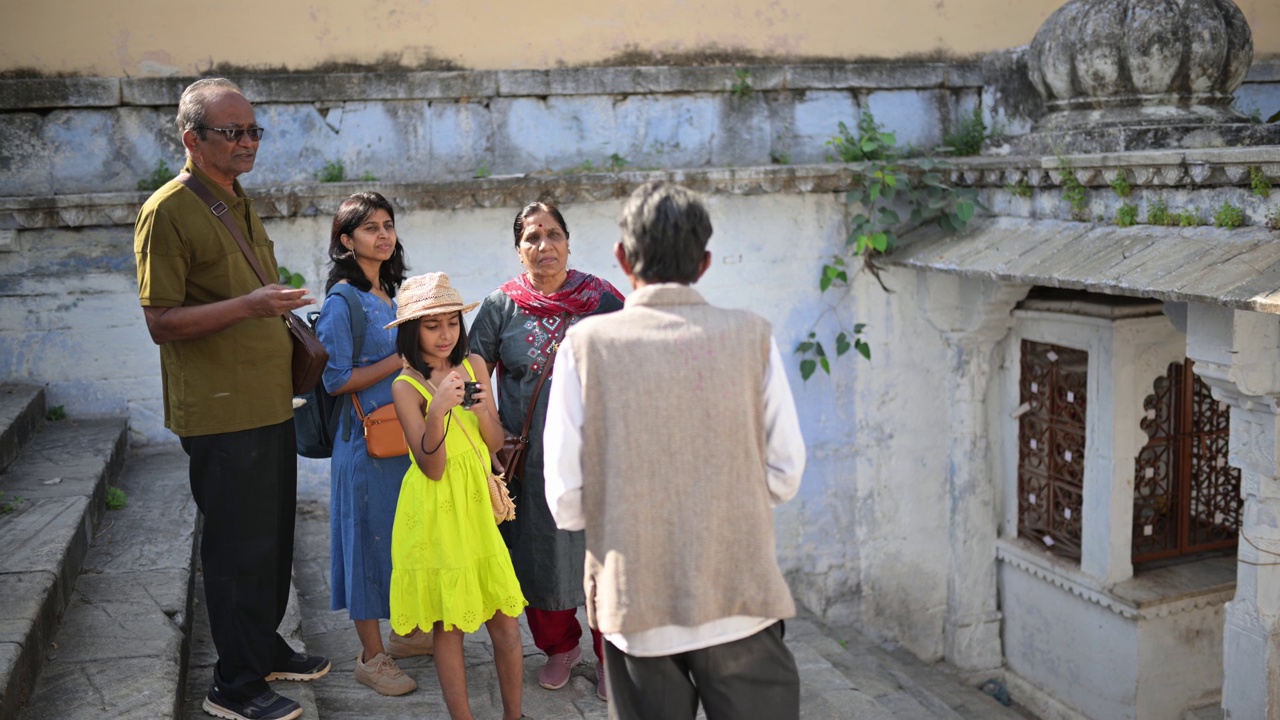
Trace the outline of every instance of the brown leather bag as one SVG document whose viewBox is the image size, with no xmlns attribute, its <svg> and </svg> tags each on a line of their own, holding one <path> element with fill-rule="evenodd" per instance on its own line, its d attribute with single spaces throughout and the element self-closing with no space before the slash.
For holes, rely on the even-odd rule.
<svg viewBox="0 0 1280 720">
<path fill-rule="evenodd" d="M 393 404 L 386 404 L 365 416 L 356 393 L 351 393 L 354 408 L 363 425 L 368 456 L 381 459 L 407 455 L 409 450 L 404 433 Z"/>
<path fill-rule="evenodd" d="M 292 360 L 292 388 L 294 397 L 309 394 L 320 380 L 328 359 L 328 353 L 312 329 L 291 312 L 287 312 L 282 315 L 293 341 Z M 264 286 L 277 282 L 268 278 L 261 265 L 237 226 L 228 213 L 228 206 L 216 197 L 206 186 L 189 173 L 183 172 L 178 175 L 176 179 L 197 195 L 223 224 L 236 241 L 242 252 Z"/>
</svg>

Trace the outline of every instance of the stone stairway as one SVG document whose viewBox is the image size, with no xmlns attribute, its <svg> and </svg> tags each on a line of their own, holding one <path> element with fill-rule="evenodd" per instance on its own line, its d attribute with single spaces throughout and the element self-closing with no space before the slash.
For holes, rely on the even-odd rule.
<svg viewBox="0 0 1280 720">
<path fill-rule="evenodd" d="M 107 487 L 119 478 L 127 445 L 127 421 L 119 419 L 45 421 L 47 409 L 44 388 L 0 383 L 0 625 L 0 720 L 18 718 L 20 710 L 37 696 L 41 674 L 55 655 L 59 616 L 75 601 L 77 580 L 89 561 L 90 545 L 104 516 Z"/>
</svg>

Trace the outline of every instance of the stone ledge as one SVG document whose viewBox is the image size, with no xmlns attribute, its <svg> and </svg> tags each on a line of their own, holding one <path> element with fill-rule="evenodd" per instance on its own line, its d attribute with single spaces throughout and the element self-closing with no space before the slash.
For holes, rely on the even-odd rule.
<svg viewBox="0 0 1280 720">
<path fill-rule="evenodd" d="M 1219 582 L 1220 571 L 1211 561 L 1193 562 L 1185 565 L 1143 573 L 1110 587 L 1101 586 L 1077 568 L 1060 559 L 1040 552 L 1027 541 L 1002 539 L 997 541 L 997 559 L 1015 568 L 1080 598 L 1105 608 L 1128 620 L 1151 620 L 1227 603 L 1234 596 L 1235 582 Z"/>
<path fill-rule="evenodd" d="M 260 215 L 266 219 L 331 214 L 350 193 L 365 189 L 378 190 L 406 211 L 503 207 L 521 207 L 531 195 L 553 197 L 560 203 L 605 201 L 624 197 L 641 183 L 657 178 L 681 183 L 706 194 L 833 193 L 857 188 L 861 164 L 824 163 L 804 165 L 780 165 L 570 174 L 524 174 L 441 182 L 405 183 L 355 182 L 246 187 Z M 1085 187 L 1104 188 L 1122 172 L 1134 188 L 1249 188 L 1251 167 L 1258 167 L 1272 179 L 1280 181 L 1280 146 L 1077 155 L 1064 158 L 1016 156 L 955 158 L 939 171 L 954 185 L 1003 191 L 1010 186 L 1022 184 L 1041 190 L 1061 187 L 1069 172 Z M 61 195 L 0 197 L 0 230 L 131 225 L 148 192 L 117 192 Z M 921 170 L 908 166 L 913 175 Z"/>
<path fill-rule="evenodd" d="M 0 111 L 25 111 L 64 108 L 95 108 L 120 106 L 121 102 L 121 80 L 117 78 L 75 77 L 76 78 L 18 79 L 0 80 Z"/>
<path fill-rule="evenodd" d="M 947 63 L 905 62 L 689 67 L 651 66 L 492 71 L 425 71 L 346 73 L 305 73 L 232 76 L 257 103 L 298 103 L 419 99 L 462 100 L 470 98 L 600 94 L 609 95 L 727 92 L 739 81 L 737 70 L 747 70 L 753 91 L 855 90 L 948 88 L 953 89 L 980 89 L 985 83 L 982 61 Z M 126 78 L 94 77 L 0 79 L 0 111 L 24 111 L 60 108 L 93 108 L 121 106 L 176 106 L 182 89 L 196 77 Z M 1255 61 L 1244 83 L 1280 83 L 1280 57 Z"/>
<path fill-rule="evenodd" d="M 308 73 L 231 76 L 255 103 L 299 103 L 420 99 L 460 101 L 473 98 L 566 95 L 614 95 L 728 92 L 739 82 L 738 70 L 747 70 L 751 91 L 855 90 L 952 88 L 979 89 L 983 81 L 980 62 L 947 63 L 889 62 L 816 65 L 767 65 L 692 67 L 654 66 L 485 71 L 412 71 L 389 73 Z M 130 106 L 176 106 L 183 88 L 196 77 L 167 77 L 163 78 L 68 78 L 0 80 L 0 111 L 22 111 L 31 109 Z"/>
</svg>

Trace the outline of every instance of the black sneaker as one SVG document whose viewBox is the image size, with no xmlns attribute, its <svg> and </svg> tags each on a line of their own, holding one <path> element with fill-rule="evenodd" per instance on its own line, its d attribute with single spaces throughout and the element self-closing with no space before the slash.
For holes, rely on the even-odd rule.
<svg viewBox="0 0 1280 720">
<path fill-rule="evenodd" d="M 303 715 L 303 708 L 296 702 L 271 691 L 265 692 L 249 701 L 235 701 L 223 696 L 215 681 L 202 704 L 202 709 L 208 714 L 229 720 L 292 720 Z"/>
<path fill-rule="evenodd" d="M 331 663 L 327 658 L 317 655 L 308 655 L 304 653 L 296 653 L 280 668 L 273 671 L 264 679 L 269 682 L 275 680 L 310 681 L 322 677 L 330 671 Z"/>
</svg>

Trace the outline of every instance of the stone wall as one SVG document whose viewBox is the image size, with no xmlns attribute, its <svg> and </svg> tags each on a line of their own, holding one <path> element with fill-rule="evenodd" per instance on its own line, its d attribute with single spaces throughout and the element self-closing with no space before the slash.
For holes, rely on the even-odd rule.
<svg viewBox="0 0 1280 720">
<path fill-rule="evenodd" d="M 810 459 L 800 496 L 777 513 L 780 556 L 800 600 L 830 621 L 855 623 L 930 660 L 942 656 L 948 593 L 950 407 L 953 354 L 923 311 L 923 277 L 911 269 L 887 268 L 888 295 L 865 273 L 856 274 L 850 294 L 818 292 L 818 268 L 845 245 L 849 213 L 844 194 L 858 182 L 850 166 L 823 163 L 835 125 L 867 107 L 903 144 L 932 145 L 957 114 L 977 105 L 1012 129 L 1028 127 L 1035 110 L 1016 83 L 1017 52 L 980 64 L 855 65 L 751 68 L 751 91 L 730 92 L 739 77 L 729 68 L 624 68 L 559 71 L 241 78 L 268 132 L 256 170 L 243 178 L 267 224 L 282 264 L 303 274 L 314 293 L 322 285 L 328 222 L 341 199 L 356 190 L 374 187 L 393 200 L 412 272 L 447 270 L 466 297 L 479 298 L 519 271 L 509 232 L 515 211 L 533 198 L 554 198 L 565 211 L 574 241 L 573 265 L 624 285 L 610 254 L 621 199 L 643 180 L 664 176 L 709 195 L 716 232 L 711 243 L 714 265 L 699 287 L 715 304 L 753 309 L 772 321 L 798 404 Z M 162 160 L 176 170 L 180 155 L 171 117 L 183 80 L 81 79 L 0 82 L 0 378 L 47 385 L 51 402 L 74 416 L 129 414 L 134 444 L 172 441 L 162 426 L 158 352 L 146 333 L 137 301 L 131 226 L 145 194 L 135 187 Z M 1118 201 L 1106 184 L 1122 168 L 1144 198 L 1170 192 L 1170 208 L 1231 200 L 1244 205 L 1250 225 L 1263 222 L 1267 206 L 1249 198 L 1247 167 L 1260 162 L 1280 179 L 1280 157 L 1273 147 L 1261 155 L 1176 153 L 1072 159 L 1068 169 L 1053 158 L 990 157 L 956 160 L 949 181 L 981 188 L 988 205 L 1004 215 L 1067 218 L 1062 186 L 1069 174 L 1088 187 L 1089 214 L 1110 221 Z M 852 355 L 833 361 L 833 373 L 801 382 L 792 350 L 812 329 L 831 330 L 838 315 L 845 323 L 866 322 L 871 362 Z M 318 184 L 314 173 L 335 159 L 355 178 L 368 171 L 380 180 Z M 612 153 L 629 162 L 621 172 L 583 172 L 586 160 L 598 171 Z M 1280 80 L 1271 64 L 1253 70 L 1259 89 Z M 325 463 L 303 463 L 304 476 L 323 484 Z M 1010 72 L 1001 83 L 983 85 L 997 64 Z M 1007 191 L 1021 181 L 1032 193 L 1025 199 Z M 492 177 L 471 178 L 482 163 Z"/>
</svg>

